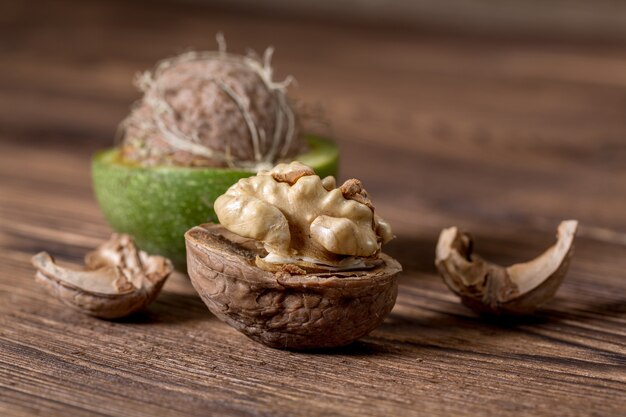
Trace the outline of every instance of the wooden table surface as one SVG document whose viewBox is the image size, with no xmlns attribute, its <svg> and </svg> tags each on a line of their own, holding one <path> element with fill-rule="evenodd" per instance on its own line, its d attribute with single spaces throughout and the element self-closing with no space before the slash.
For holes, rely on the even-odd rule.
<svg viewBox="0 0 626 417">
<path fill-rule="evenodd" d="M 620 45 L 477 39 L 234 14 L 193 6 L 182 7 L 159 2 L 50 1 L 1 3 L 0 21 L 0 415 L 248 416 L 339 415 L 625 416 L 626 409 L 626 48 Z M 258 345 L 210 315 L 182 273 L 169 280 L 157 301 L 144 312 L 120 321 L 103 321 L 75 313 L 47 295 L 34 282 L 30 256 L 45 249 L 62 260 L 78 264 L 83 254 L 111 233 L 96 205 L 90 186 L 90 154 L 112 144 L 116 126 L 138 95 L 130 83 L 135 72 L 188 47 L 213 49 L 215 32 L 224 31 L 232 51 L 276 46 L 275 63 L 279 75 L 294 74 L 300 83 L 293 95 L 324 108 L 343 153 L 341 178 L 360 177 L 371 193 L 380 214 L 391 222 L 398 237 L 387 250 L 404 265 L 396 308 L 380 328 L 350 347 L 327 352 L 299 353 L 275 350 Z M 439 229 L 454 224 L 473 232 L 479 253 L 502 264 L 531 259 L 553 242 L 557 222 L 570 217 L 582 222 L 570 271 L 556 298 L 531 319 L 515 322 L 485 320 L 463 307 L 438 276 L 432 263 Z"/>
</svg>

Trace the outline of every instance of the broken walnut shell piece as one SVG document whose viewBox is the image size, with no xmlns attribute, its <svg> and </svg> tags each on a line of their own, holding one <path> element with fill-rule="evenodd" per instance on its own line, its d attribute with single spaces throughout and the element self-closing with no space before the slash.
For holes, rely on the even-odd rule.
<svg viewBox="0 0 626 417">
<path fill-rule="evenodd" d="M 519 315 L 531 314 L 540 306 L 552 298 L 565 277 L 573 251 L 573 244 L 578 222 L 574 220 L 560 222 L 557 233 L 557 243 L 548 249 L 543 254 L 528 262 L 520 263 L 505 267 L 489 262 L 472 253 L 474 245 L 469 234 L 460 232 L 456 227 L 444 229 L 440 235 L 436 251 L 436 265 L 447 286 L 459 296 L 465 305 L 479 313 Z"/>
<path fill-rule="evenodd" d="M 163 257 L 150 255 L 137 249 L 131 236 L 123 234 L 113 234 L 109 240 L 85 255 L 85 270 L 77 270 L 66 268 L 58 265 L 52 256 L 45 252 L 39 253 L 32 258 L 32 264 L 37 268 L 36 281 L 45 287 L 48 292 L 66 304 L 87 314 L 106 319 L 114 319 L 124 317 L 145 307 L 155 299 L 173 269 L 171 262 Z"/>
<path fill-rule="evenodd" d="M 255 263 L 258 256 L 266 254 L 265 250 L 253 239 L 240 236 L 229 231 L 221 225 L 205 224 L 193 228 L 186 233 L 188 272 L 194 287 L 212 313 L 253 340 L 274 348 L 299 349 L 325 348 L 346 345 L 367 334 L 379 325 L 393 308 L 397 293 L 397 275 L 401 270 L 400 264 L 389 256 L 380 253 L 382 263 L 371 269 L 356 271 L 317 272 L 304 274 L 292 270 L 293 266 L 288 264 L 281 270 L 275 273 L 258 268 Z"/>
</svg>

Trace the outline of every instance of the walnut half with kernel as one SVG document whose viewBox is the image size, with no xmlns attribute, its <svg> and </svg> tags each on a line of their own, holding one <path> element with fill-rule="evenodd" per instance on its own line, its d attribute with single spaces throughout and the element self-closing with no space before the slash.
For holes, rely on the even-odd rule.
<svg viewBox="0 0 626 417">
<path fill-rule="evenodd" d="M 215 201 L 215 208 L 222 225 L 206 224 L 192 228 L 186 234 L 188 272 L 194 287 L 210 310 L 218 317 L 254 340 L 275 348 L 302 349 L 334 347 L 348 344 L 367 334 L 381 323 L 394 306 L 397 293 L 397 274 L 402 270 L 399 263 L 381 252 L 381 245 L 393 237 L 389 225 L 374 214 L 374 207 L 359 180 L 350 180 L 337 189 L 333 178 L 320 179 L 311 169 L 299 163 L 283 164 L 250 178 L 241 180 Z"/>
</svg>

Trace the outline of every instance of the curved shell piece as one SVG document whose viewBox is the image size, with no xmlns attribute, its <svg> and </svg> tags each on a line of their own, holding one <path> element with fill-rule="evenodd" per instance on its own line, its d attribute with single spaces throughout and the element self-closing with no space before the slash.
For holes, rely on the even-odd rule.
<svg viewBox="0 0 626 417">
<path fill-rule="evenodd" d="M 254 340 L 274 348 L 301 349 L 322 348 L 346 345 L 367 334 L 381 323 L 394 306 L 397 293 L 397 275 L 401 270 L 400 263 L 381 253 L 382 264 L 367 270 L 344 272 L 291 274 L 290 264 L 276 274 L 258 268 L 255 264 L 255 258 L 264 252 L 254 240 L 236 235 L 219 225 L 205 224 L 189 230 L 185 236 L 187 245 L 188 271 L 192 284 L 212 313 L 222 320 Z"/>
<path fill-rule="evenodd" d="M 472 253 L 473 243 L 469 234 L 460 232 L 456 227 L 447 228 L 441 232 L 437 246 L 435 264 L 448 287 L 460 297 L 465 305 L 481 313 L 521 315 L 533 313 L 537 308 L 552 298 L 565 277 L 573 251 L 573 245 L 578 223 L 574 220 L 560 222 L 557 233 L 557 243 L 533 260 L 504 267 L 484 260 Z"/>
<path fill-rule="evenodd" d="M 44 251 L 32 257 L 32 264 L 37 268 L 36 281 L 46 288 L 48 292 L 66 304 L 87 314 L 106 319 L 114 319 L 128 315 L 143 308 L 155 299 L 173 268 L 170 261 L 160 256 L 151 256 L 137 249 L 131 237 L 123 234 L 113 234 L 109 240 L 85 256 L 85 270 L 74 270 L 57 265 L 53 257 Z"/>
</svg>

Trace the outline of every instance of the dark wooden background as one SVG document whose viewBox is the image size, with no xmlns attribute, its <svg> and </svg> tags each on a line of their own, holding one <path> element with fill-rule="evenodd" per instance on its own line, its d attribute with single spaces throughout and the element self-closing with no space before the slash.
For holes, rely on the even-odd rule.
<svg viewBox="0 0 626 417">
<path fill-rule="evenodd" d="M 0 415 L 248 416 L 345 415 L 626 416 L 626 48 L 623 44 L 479 38 L 251 15 L 161 2 L 48 1 L 0 2 Z M 387 249 L 405 265 L 397 305 L 388 320 L 368 337 L 346 348 L 330 352 L 296 353 L 268 349 L 249 340 L 210 315 L 183 275 L 172 277 L 159 298 L 147 311 L 116 323 L 74 314 L 35 285 L 29 257 L 42 249 L 75 264 L 110 233 L 91 194 L 89 171 L 91 153 L 112 144 L 116 126 L 138 95 L 130 83 L 135 72 L 149 67 L 158 59 L 191 48 L 213 49 L 215 32 L 224 31 L 232 51 L 276 46 L 275 64 L 279 75 L 294 74 L 300 83 L 294 94 L 304 101 L 322 106 L 343 152 L 342 178 L 361 177 L 377 204 L 379 213 L 390 221 L 399 237 Z M 533 318 L 522 322 L 488 321 L 465 309 L 438 277 L 432 264 L 438 230 L 454 224 L 474 232 L 479 253 L 504 264 L 533 258 L 553 242 L 556 224 L 567 217 L 581 220 L 571 270 L 557 297 Z"/>
</svg>

